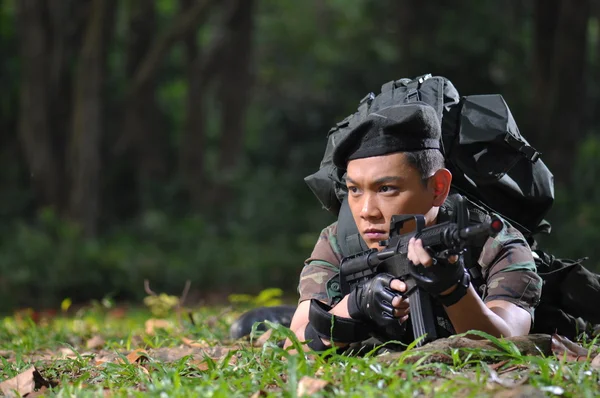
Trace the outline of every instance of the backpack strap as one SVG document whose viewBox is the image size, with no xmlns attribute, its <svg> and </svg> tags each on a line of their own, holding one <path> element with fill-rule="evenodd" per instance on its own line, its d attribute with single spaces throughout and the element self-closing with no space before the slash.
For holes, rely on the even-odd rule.
<svg viewBox="0 0 600 398">
<path fill-rule="evenodd" d="M 464 262 L 465 268 L 469 273 L 471 278 L 471 282 L 475 289 L 481 294 L 481 288 L 484 284 L 483 275 L 478 260 L 485 244 L 488 238 L 483 238 L 477 241 L 473 241 L 468 247 L 464 257 Z M 468 221 L 469 225 L 478 224 L 489 220 L 489 214 L 464 196 L 467 206 L 468 212 Z M 455 221 L 456 216 L 453 213 L 454 206 L 456 201 L 460 195 L 452 190 L 451 193 L 441 207 L 439 217 L 440 221 Z"/>
<path fill-rule="evenodd" d="M 347 197 L 345 197 L 342 202 L 338 218 L 337 233 L 337 240 L 342 252 L 342 256 L 344 257 L 364 251 L 369 249 L 367 245 L 362 238 L 352 216 L 348 203 Z"/>
</svg>

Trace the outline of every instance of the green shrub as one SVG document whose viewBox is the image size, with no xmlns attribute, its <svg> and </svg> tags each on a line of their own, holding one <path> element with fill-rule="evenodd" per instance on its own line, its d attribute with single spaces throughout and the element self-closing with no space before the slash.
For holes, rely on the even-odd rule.
<svg viewBox="0 0 600 398">
<path fill-rule="evenodd" d="M 17 307 L 57 308 L 65 297 L 71 298 L 75 303 L 110 296 L 116 299 L 141 301 L 145 295 L 143 281 L 148 279 L 153 290 L 178 295 L 188 279 L 192 282 L 192 289 L 204 294 L 213 293 L 256 293 L 269 286 L 278 286 L 289 292 L 294 292 L 303 260 L 307 257 L 306 238 L 280 233 L 268 239 L 253 237 L 241 230 L 225 233 L 217 231 L 197 216 L 173 221 L 160 212 L 148 213 L 138 221 L 111 231 L 96 240 L 85 240 L 77 228 L 59 219 L 51 211 L 44 211 L 33 225 L 18 221 L 2 239 L 0 246 L 0 310 L 4 311 Z"/>
</svg>

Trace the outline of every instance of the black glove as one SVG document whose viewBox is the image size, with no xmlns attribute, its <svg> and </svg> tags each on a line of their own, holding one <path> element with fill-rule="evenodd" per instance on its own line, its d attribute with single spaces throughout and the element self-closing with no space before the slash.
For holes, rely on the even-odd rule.
<svg viewBox="0 0 600 398">
<path fill-rule="evenodd" d="M 433 256 L 433 264 L 428 267 L 421 265 L 414 265 L 411 261 L 409 264 L 409 271 L 418 286 L 434 296 L 438 296 L 443 292 L 456 285 L 463 282 L 466 273 L 463 263 L 463 258 L 460 254 L 458 259 L 455 263 L 450 263 L 447 258 L 447 253 L 442 253 L 438 256 Z"/>
<path fill-rule="evenodd" d="M 392 305 L 392 299 L 400 294 L 390 288 L 390 284 L 394 277 L 386 273 L 381 273 L 365 283 L 357 285 L 353 291 L 349 294 L 348 305 L 348 309 L 350 316 L 354 319 L 371 321 L 380 327 L 386 328 L 394 324 L 399 324 L 399 320 L 393 314 L 394 308 Z"/>
</svg>

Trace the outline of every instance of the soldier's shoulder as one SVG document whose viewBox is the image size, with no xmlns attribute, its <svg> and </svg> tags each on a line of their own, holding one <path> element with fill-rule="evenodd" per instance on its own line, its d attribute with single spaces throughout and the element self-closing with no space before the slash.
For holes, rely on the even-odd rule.
<svg viewBox="0 0 600 398">
<path fill-rule="evenodd" d="M 320 234 L 319 239 L 328 243 L 331 247 L 334 252 L 341 255 L 341 249 L 338 243 L 337 233 L 338 229 L 338 222 L 336 221 L 323 229 Z"/>
<path fill-rule="evenodd" d="M 511 244 L 524 245 L 530 250 L 526 239 L 523 234 L 508 221 L 499 215 L 495 215 L 503 221 L 504 225 L 503 229 L 495 236 L 487 239 L 483 248 L 494 249 Z"/>
<path fill-rule="evenodd" d="M 496 236 L 488 238 L 483 246 L 479 261 L 480 265 L 485 268 L 496 262 L 501 261 L 506 262 L 507 266 L 519 263 L 526 262 L 526 268 L 531 268 L 533 261 L 533 257 L 531 249 L 526 239 L 523 234 L 506 220 L 499 216 L 504 221 L 504 228 Z M 499 255 L 504 252 L 510 252 L 510 255 L 500 257 Z"/>
</svg>

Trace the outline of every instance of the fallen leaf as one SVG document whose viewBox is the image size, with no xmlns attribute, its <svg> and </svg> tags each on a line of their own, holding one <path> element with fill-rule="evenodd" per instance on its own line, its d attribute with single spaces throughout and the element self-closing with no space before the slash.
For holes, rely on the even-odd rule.
<svg viewBox="0 0 600 398">
<path fill-rule="evenodd" d="M 15 396 L 15 392 L 22 396 L 34 392 L 34 390 L 43 387 L 50 387 L 50 383 L 46 380 L 43 377 L 34 366 L 33 366 L 14 377 L 1 383 L 0 384 L 0 389 L 5 396 Z"/>
<path fill-rule="evenodd" d="M 589 351 L 583 347 L 573 342 L 566 337 L 557 334 L 553 334 L 551 339 L 551 343 L 552 353 L 559 357 L 566 356 L 566 359 L 570 361 L 579 361 L 586 360 L 588 356 Z"/>
<path fill-rule="evenodd" d="M 103 347 L 105 343 L 105 340 L 100 336 L 96 335 L 89 339 L 86 343 L 86 348 L 89 349 L 94 349 Z"/>
<path fill-rule="evenodd" d="M 209 369 L 208 360 L 207 358 L 192 360 L 189 363 L 197 367 L 201 371 L 205 371 Z M 217 362 L 221 360 L 221 362 L 218 366 L 223 368 L 225 357 L 208 357 L 211 361 Z M 233 355 L 227 359 L 227 365 L 234 365 L 238 362 L 237 356 Z"/>
<path fill-rule="evenodd" d="M 320 391 L 327 386 L 328 382 L 320 379 L 312 378 L 308 376 L 303 376 L 298 384 L 297 392 L 297 396 L 302 396 L 311 395 L 316 393 Z"/>
<path fill-rule="evenodd" d="M 202 360 L 194 360 L 190 361 L 190 364 L 195 366 L 198 370 L 203 371 L 207 371 L 209 368 L 209 366 L 206 360 L 204 359 Z"/>
<path fill-rule="evenodd" d="M 211 346 L 204 340 L 196 341 L 195 341 L 185 337 L 182 337 L 182 339 L 183 343 L 191 347 L 200 348 L 207 348 Z"/>
<path fill-rule="evenodd" d="M 59 354 L 62 359 L 71 358 L 75 358 L 77 357 L 77 353 L 72 349 L 68 347 L 61 347 L 58 351 Z"/>
<path fill-rule="evenodd" d="M 149 356 L 147 352 L 143 349 L 136 349 L 130 353 L 126 356 L 127 360 L 131 363 L 137 363 L 142 362 L 149 359 Z"/>
<path fill-rule="evenodd" d="M 145 323 L 145 329 L 147 334 L 152 335 L 154 334 L 154 330 L 157 329 L 168 329 L 172 327 L 174 325 L 169 321 L 164 319 L 160 319 L 150 318 L 152 319 L 148 319 Z"/>
<path fill-rule="evenodd" d="M 257 339 L 253 342 L 253 346 L 257 347 L 261 347 L 264 346 L 272 334 L 273 329 L 270 329 L 264 333 Z"/>
<path fill-rule="evenodd" d="M 600 369 L 600 354 L 597 354 L 593 360 L 592 359 L 591 366 L 596 369 Z"/>
<path fill-rule="evenodd" d="M 95 363 L 96 365 L 100 365 L 105 363 L 110 362 L 110 359 L 106 357 L 96 357 L 95 359 Z"/>
</svg>

